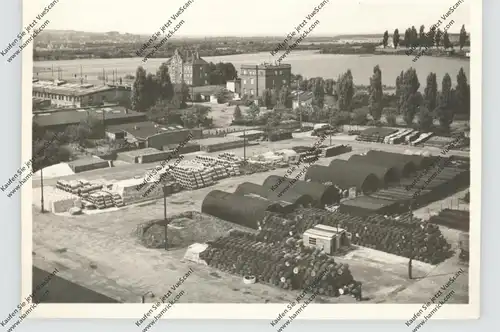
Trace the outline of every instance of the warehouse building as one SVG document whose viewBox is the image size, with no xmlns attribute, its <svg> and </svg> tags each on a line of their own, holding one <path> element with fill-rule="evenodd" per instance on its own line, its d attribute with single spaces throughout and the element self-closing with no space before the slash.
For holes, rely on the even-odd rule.
<svg viewBox="0 0 500 332">
<path fill-rule="evenodd" d="M 280 213 L 284 211 L 279 204 L 266 199 L 234 194 L 218 190 L 213 190 L 203 199 L 201 210 L 202 212 L 239 225 L 254 229 L 258 229 L 258 224 L 265 216 L 267 211 Z"/>
<path fill-rule="evenodd" d="M 150 121 L 139 122 L 109 126 L 106 127 L 106 134 L 112 139 L 125 139 L 139 148 L 152 148 L 162 150 L 165 146 L 169 147 L 174 144 L 179 144 L 182 142 L 187 142 L 188 140 L 201 138 L 202 134 L 202 129 L 197 128 L 193 129 L 186 129 L 181 126 L 163 126 Z"/>
<path fill-rule="evenodd" d="M 408 155 L 396 154 L 391 154 L 381 153 L 381 151 L 370 150 L 366 154 L 366 160 L 372 165 L 377 165 L 385 167 L 393 167 L 397 169 L 400 177 L 408 177 L 417 170 L 417 167 L 411 159 L 404 156 Z"/>
<path fill-rule="evenodd" d="M 349 158 L 348 163 L 352 164 L 354 169 L 356 169 L 359 167 L 369 167 L 374 174 L 378 177 L 381 182 L 387 186 L 388 185 L 393 184 L 398 182 L 400 178 L 398 169 L 395 167 L 373 164 L 370 163 L 370 159 L 366 158 L 366 156 L 354 155 Z M 334 164 L 340 160 L 333 160 L 330 165 Z"/>
<path fill-rule="evenodd" d="M 131 89 L 127 87 L 103 85 L 98 86 L 91 84 L 87 84 L 69 83 L 65 81 L 43 81 L 35 79 L 32 84 L 32 97 L 41 98 L 50 100 L 52 105 L 61 106 L 79 107 L 96 106 L 100 106 L 106 103 L 115 103 L 129 99 L 131 94 Z"/>
<path fill-rule="evenodd" d="M 309 168 L 305 176 L 306 181 L 318 182 L 324 184 L 336 185 L 343 190 L 348 190 L 355 187 L 357 192 L 369 193 L 375 191 L 379 188 L 379 179 L 374 173 L 369 171 L 369 168 L 365 168 L 361 171 L 354 171 L 351 165 L 346 162 L 337 164 L 334 166 L 324 166 L 314 165 Z"/>
<path fill-rule="evenodd" d="M 322 207 L 326 205 L 332 205 L 340 201 L 340 194 L 338 189 L 332 185 L 326 185 L 316 182 L 309 182 L 298 180 L 290 185 L 289 189 L 298 194 L 311 196 L 318 206 Z M 274 189 L 276 192 L 280 192 L 291 183 L 291 179 L 284 177 L 274 175 L 270 175 L 264 182 L 262 186 L 270 190 Z"/>
<path fill-rule="evenodd" d="M 120 106 L 115 106 L 111 107 L 92 108 L 65 110 L 59 110 L 43 112 L 38 112 L 33 115 L 33 122 L 42 128 L 53 131 L 64 131 L 68 126 L 77 125 L 91 117 L 104 122 L 106 126 L 137 122 L 146 120 L 146 115 L 143 113 L 139 113 Z"/>
<path fill-rule="evenodd" d="M 267 199 L 274 202 L 284 202 L 288 204 L 292 205 L 296 207 L 300 206 L 307 207 L 314 205 L 314 201 L 312 197 L 308 195 L 299 194 L 291 190 L 287 190 L 283 191 L 281 196 L 277 196 L 280 192 L 267 189 L 266 187 L 256 184 L 248 182 L 243 182 L 236 188 L 235 193 L 237 195 L 256 195 Z"/>
<path fill-rule="evenodd" d="M 423 169 L 431 165 L 435 157 L 419 155 L 409 154 L 402 154 L 383 151 L 376 150 L 372 150 L 367 153 L 367 155 L 379 156 L 377 157 L 382 158 L 387 158 L 390 160 L 402 160 L 408 162 L 412 162 L 416 169 Z"/>
<path fill-rule="evenodd" d="M 388 200 L 366 196 L 361 196 L 354 198 L 345 200 L 341 203 L 338 211 L 342 213 L 346 213 L 357 216 L 368 216 L 378 214 L 390 215 L 405 212 L 401 209 L 403 209 L 404 205 L 400 205 L 397 201 Z"/>
</svg>

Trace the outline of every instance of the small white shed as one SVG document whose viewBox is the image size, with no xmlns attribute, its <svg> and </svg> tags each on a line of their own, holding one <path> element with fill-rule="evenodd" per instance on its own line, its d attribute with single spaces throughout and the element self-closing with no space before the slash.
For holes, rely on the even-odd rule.
<svg viewBox="0 0 500 332">
<path fill-rule="evenodd" d="M 303 237 L 303 242 L 305 246 L 311 247 L 318 248 L 322 250 L 326 253 L 331 255 L 336 251 L 342 246 L 348 246 L 351 242 L 352 234 L 343 229 L 320 224 L 319 224 L 304 232 Z"/>
</svg>

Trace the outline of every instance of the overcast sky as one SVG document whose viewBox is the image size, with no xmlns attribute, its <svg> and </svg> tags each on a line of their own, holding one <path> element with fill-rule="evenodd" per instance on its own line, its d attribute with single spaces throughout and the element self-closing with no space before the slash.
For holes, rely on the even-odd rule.
<svg viewBox="0 0 500 332">
<path fill-rule="evenodd" d="M 185 23 L 177 32 L 175 36 L 282 36 L 293 30 L 322 0 L 195 0 L 178 20 L 184 19 Z M 317 16 L 320 23 L 311 34 L 317 36 L 343 34 L 382 33 L 387 29 L 391 34 L 397 28 L 404 31 L 408 26 L 415 25 L 417 30 L 422 23 L 427 27 L 436 23 L 458 0 L 330 0 Z M 186 1 L 182 0 L 60 0 L 44 18 L 51 20 L 47 29 L 76 30 L 94 32 L 116 31 L 150 35 L 157 31 Z M 463 24 L 470 25 L 470 5 L 474 0 L 465 0 L 445 22 L 442 27 L 451 20 L 455 22 L 449 31 L 458 32 Z M 25 5 L 30 4 L 29 14 L 37 14 L 52 0 L 35 0 L 39 5 L 32 5 L 33 1 L 26 1 Z"/>
</svg>

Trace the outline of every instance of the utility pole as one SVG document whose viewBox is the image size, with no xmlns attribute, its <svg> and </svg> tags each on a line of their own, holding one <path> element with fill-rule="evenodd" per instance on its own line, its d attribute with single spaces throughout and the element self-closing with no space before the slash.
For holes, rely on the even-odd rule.
<svg viewBox="0 0 500 332">
<path fill-rule="evenodd" d="M 40 168 L 41 184 L 41 213 L 45 213 L 44 204 L 44 200 L 43 183 L 43 168 Z"/>
<path fill-rule="evenodd" d="M 408 274 L 410 281 L 412 278 L 412 262 L 414 254 L 413 241 L 413 232 L 411 232 L 410 241 L 410 256 L 408 264 Z M 412 225 L 413 221 L 413 209 L 412 211 L 413 200 L 410 200 L 410 225 Z"/>
<path fill-rule="evenodd" d="M 332 144 L 332 121 L 333 109 L 329 108 L 330 115 L 329 120 L 329 130 L 330 136 L 329 134 L 330 138 L 330 147 Z"/>
<path fill-rule="evenodd" d="M 163 185 L 164 203 L 164 220 L 165 226 L 164 230 L 165 242 L 164 250 L 168 250 L 168 245 L 167 228 L 168 230 L 167 221 L 167 209 L 166 204 L 167 188 L 165 184 Z"/>
<path fill-rule="evenodd" d="M 256 96 L 258 104 L 257 106 L 261 107 L 260 106 L 258 99 L 259 101 L 259 85 L 258 78 L 259 80 L 258 75 L 258 65 L 256 65 Z"/>
<path fill-rule="evenodd" d="M 246 129 L 244 129 L 243 132 L 243 137 L 244 141 L 243 143 L 244 145 L 243 144 L 244 151 L 243 149 L 244 155 L 244 162 L 246 162 Z"/>
<path fill-rule="evenodd" d="M 300 128 L 302 128 L 302 111 L 300 103 L 300 77 L 297 81 L 297 98 L 298 104 L 299 116 L 299 120 Z"/>
</svg>

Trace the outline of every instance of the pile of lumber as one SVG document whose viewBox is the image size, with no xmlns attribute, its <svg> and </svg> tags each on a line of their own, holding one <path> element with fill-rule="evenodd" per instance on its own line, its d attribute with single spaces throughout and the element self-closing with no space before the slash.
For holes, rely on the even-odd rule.
<svg viewBox="0 0 500 332">
<path fill-rule="evenodd" d="M 99 209 L 103 209 L 108 208 L 116 206 L 115 205 L 114 199 L 112 194 L 108 192 L 102 191 L 98 191 L 100 192 L 96 192 L 89 195 L 87 200 L 97 207 Z"/>
<path fill-rule="evenodd" d="M 177 183 L 178 183 L 183 187 L 187 189 L 192 190 L 206 187 L 214 184 L 214 172 L 213 168 L 206 167 L 201 164 L 194 162 L 185 162 L 175 166 L 170 166 L 169 171 L 174 177 Z"/>
<path fill-rule="evenodd" d="M 238 162 L 216 157 L 205 155 L 197 155 L 195 160 L 205 166 L 214 168 L 215 173 L 217 173 L 217 177 L 216 180 L 227 177 L 240 175 L 239 166 Z M 219 177 L 219 173 L 224 173 L 225 176 L 221 175 Z"/>
<path fill-rule="evenodd" d="M 431 223 L 444 226 L 466 232 L 470 231 L 469 230 L 470 222 L 469 211 L 458 210 L 448 209 L 443 209 L 438 215 L 432 216 L 429 220 Z"/>
<path fill-rule="evenodd" d="M 321 148 L 321 157 L 325 158 L 335 156 L 352 151 L 352 147 L 348 145 L 338 145 L 334 146 Z"/>
<path fill-rule="evenodd" d="M 71 180 L 73 181 L 58 180 L 56 184 L 56 188 L 79 196 L 83 198 L 87 198 L 91 193 L 101 190 L 103 187 L 103 185 L 98 183 L 92 183 L 88 181 L 84 180 Z"/>
</svg>

